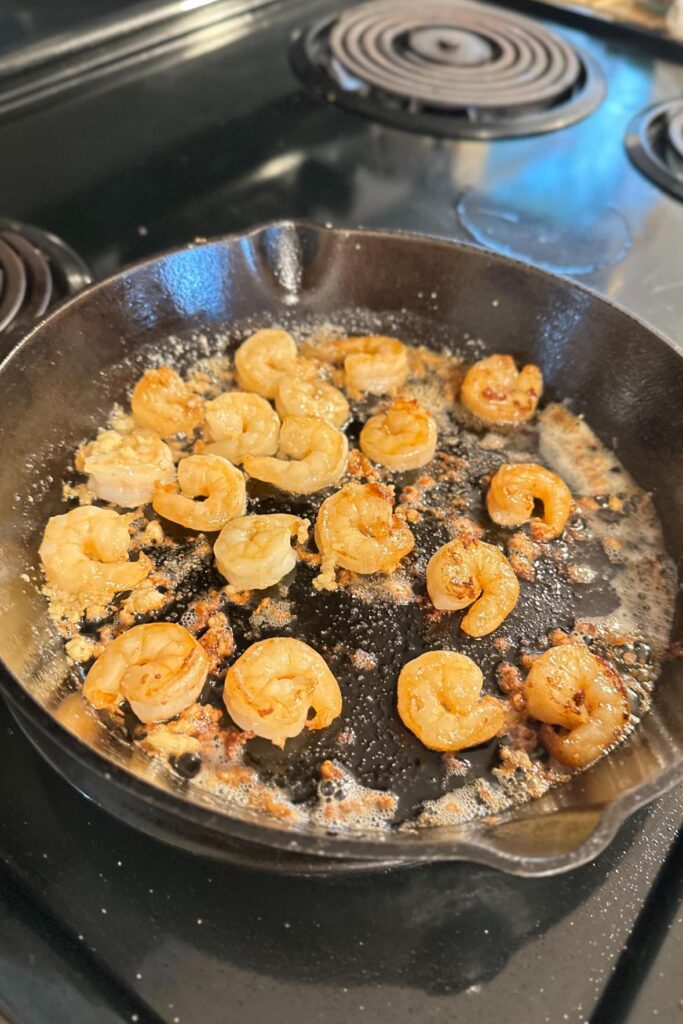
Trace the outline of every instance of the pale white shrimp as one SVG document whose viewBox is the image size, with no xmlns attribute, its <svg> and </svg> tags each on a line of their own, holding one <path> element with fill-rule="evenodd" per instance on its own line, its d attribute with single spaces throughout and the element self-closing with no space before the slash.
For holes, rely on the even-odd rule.
<svg viewBox="0 0 683 1024">
<path fill-rule="evenodd" d="M 92 506 L 82 506 L 48 520 L 39 553 L 48 583 L 63 592 L 73 595 L 99 597 L 131 589 L 147 577 L 151 568 L 150 560 L 142 553 L 135 563 L 127 560 L 131 540 L 126 518 L 114 511 Z"/>
<path fill-rule="evenodd" d="M 88 487 L 96 497 L 129 508 L 150 502 L 156 486 L 173 480 L 175 472 L 172 451 L 155 432 L 143 429 L 138 429 L 124 435 L 112 429 L 101 432 L 96 439 L 83 447 L 77 454 L 75 467 L 88 475 Z"/>
<path fill-rule="evenodd" d="M 319 510 L 315 527 L 315 540 L 322 557 L 321 575 L 313 582 L 317 589 L 335 589 L 335 567 L 339 566 L 361 574 L 392 573 L 401 561 L 414 547 L 414 538 L 407 524 L 393 513 L 394 501 L 393 489 L 377 483 L 362 484 L 353 482 L 346 485 L 323 502 Z"/>
<path fill-rule="evenodd" d="M 579 644 L 567 644 L 550 649 L 535 660 L 524 684 L 524 694 L 528 714 L 544 723 L 540 731 L 540 740 L 557 760 L 571 768 L 583 768 L 590 764 L 624 735 L 630 719 L 629 700 L 620 677 L 612 667 Z"/>
<path fill-rule="evenodd" d="M 293 415 L 313 416 L 324 420 L 339 428 L 345 424 L 350 414 L 349 404 L 341 391 L 328 382 L 315 378 L 307 378 L 299 376 L 284 377 L 280 382 L 276 399 L 276 410 L 282 418 Z"/>
<path fill-rule="evenodd" d="M 342 711 L 342 698 L 338 683 L 322 657 L 308 645 L 294 638 L 277 637 L 254 643 L 227 671 L 224 688 L 224 701 L 229 714 L 238 726 L 283 747 L 286 739 L 297 735 L 305 728 L 316 730 L 327 727 Z M 307 717 L 311 708 L 316 712 L 312 718 Z"/>
<path fill-rule="evenodd" d="M 273 455 L 277 450 L 280 425 L 280 419 L 267 400 L 257 394 L 245 392 L 234 391 L 223 393 L 205 405 L 205 434 L 209 442 L 205 447 L 206 452 L 223 456 L 235 464 L 241 464 L 245 455 Z"/>
<path fill-rule="evenodd" d="M 560 476 L 542 466 L 530 463 L 518 463 L 502 465 L 492 478 L 486 498 L 490 518 L 499 525 L 517 527 L 530 520 L 531 534 L 536 540 L 547 541 L 557 537 L 562 533 L 571 510 L 571 492 Z M 533 517 L 534 503 L 538 500 L 543 504 L 543 518 Z"/>
<path fill-rule="evenodd" d="M 314 417 L 288 416 L 282 423 L 279 439 L 278 457 L 245 456 L 243 464 L 245 470 L 251 477 L 273 485 L 289 493 L 303 494 L 315 492 L 336 483 L 346 470 L 348 455 L 348 442 L 345 435 L 326 421 Z"/>
<path fill-rule="evenodd" d="M 208 655 L 188 630 L 176 623 L 159 622 L 136 626 L 113 639 L 91 668 L 83 685 L 83 694 L 95 708 L 114 711 L 125 698 L 136 716 L 144 723 L 162 722 L 174 717 L 194 703 L 200 695 L 208 673 L 210 663 Z"/>
<path fill-rule="evenodd" d="M 285 378 L 293 375 L 300 376 L 312 375 L 316 372 L 313 364 L 298 357 L 297 346 L 293 338 L 288 332 L 278 329 L 262 329 L 253 334 L 240 345 L 235 354 L 235 366 L 238 384 L 242 390 L 256 393 L 268 399 L 276 398 L 280 382 Z"/>
<path fill-rule="evenodd" d="M 437 428 L 434 418 L 420 406 L 417 400 L 398 397 L 386 412 L 372 417 L 365 424 L 360 434 L 360 447 L 369 458 L 393 470 L 401 471 L 423 467 L 434 457 L 437 441 Z"/>
<path fill-rule="evenodd" d="M 438 650 L 423 654 L 404 665 L 398 678 L 398 712 L 404 724 L 427 748 L 444 751 L 456 751 L 478 746 L 503 731 L 506 716 L 504 703 L 490 695 L 481 696 L 483 681 L 482 673 L 476 663 L 464 655 L 452 651 Z"/>
<path fill-rule="evenodd" d="M 287 514 L 265 514 L 244 516 L 232 520 L 221 532 L 214 546 L 214 553 L 219 571 L 236 590 L 265 589 L 274 585 L 292 570 L 296 563 L 296 555 L 291 542 L 294 536 L 300 544 L 305 544 L 308 534 L 308 520 Z"/>
<path fill-rule="evenodd" d="M 139 425 L 153 431 L 163 437 L 169 437 L 180 433 L 189 435 L 200 425 L 203 414 L 203 400 L 195 394 L 172 368 L 165 366 L 158 369 L 151 369 L 146 371 L 133 390 L 131 401 L 133 417 Z"/>
<path fill-rule="evenodd" d="M 498 354 L 478 361 L 468 370 L 461 388 L 460 397 L 462 404 L 484 422 L 502 425 L 515 425 L 530 419 L 534 414 L 543 389 L 543 379 L 539 367 L 531 363 L 519 371 L 512 356 Z"/>
<path fill-rule="evenodd" d="M 166 485 L 158 487 L 153 498 L 153 508 L 158 514 L 171 521 L 193 530 L 210 532 L 222 529 L 230 520 L 244 514 L 246 507 L 246 488 L 243 474 L 227 460 L 215 454 L 187 456 L 178 463 L 178 486 Z M 206 497 L 204 501 L 193 500 L 200 497 Z"/>
<path fill-rule="evenodd" d="M 472 636 L 481 637 L 497 629 L 514 608 L 519 597 L 519 582 L 507 558 L 497 547 L 485 543 L 470 535 L 463 534 L 441 547 L 430 559 L 426 573 L 427 590 L 435 607 L 441 610 L 457 610 L 474 605 L 460 623 L 462 630 Z"/>
<path fill-rule="evenodd" d="M 403 343 L 394 338 L 378 335 L 368 335 L 343 339 L 331 342 L 320 350 L 335 361 L 343 361 L 345 386 L 351 393 L 361 393 L 366 392 L 379 395 L 395 391 L 404 384 L 409 372 L 407 349 Z"/>
</svg>

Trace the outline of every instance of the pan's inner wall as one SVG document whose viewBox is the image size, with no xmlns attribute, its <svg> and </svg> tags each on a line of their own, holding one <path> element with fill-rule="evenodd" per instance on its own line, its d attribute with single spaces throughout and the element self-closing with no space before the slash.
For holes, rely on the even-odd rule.
<svg viewBox="0 0 683 1024">
<path fill-rule="evenodd" d="M 489 351 L 510 352 L 538 362 L 553 393 L 572 402 L 606 443 L 614 444 L 623 463 L 641 485 L 654 491 L 670 551 L 680 567 L 683 537 L 683 364 L 673 351 L 647 329 L 601 301 L 563 281 L 477 250 L 410 238 L 321 231 L 281 226 L 244 239 L 213 243 L 174 254 L 138 268 L 96 288 L 59 311 L 22 346 L 0 371 L 3 398 L 0 421 L 6 442 L 0 494 L 5 515 L 0 531 L 3 557 L 0 569 L 0 656 L 26 689 L 40 699 L 65 670 L 60 640 L 54 640 L 41 595 L 22 577 L 35 565 L 37 545 L 45 519 L 59 509 L 61 478 L 77 443 L 103 422 L 112 403 L 124 394 L 135 375 L 135 353 L 146 344 L 194 329 L 210 338 L 225 325 L 291 321 L 321 316 L 342 324 L 354 307 L 368 310 L 388 332 L 437 346 L 479 337 Z M 664 670 L 653 712 L 627 744 L 571 784 L 512 814 L 528 819 L 563 807 L 600 805 L 683 759 L 683 698 L 679 696 L 680 663 L 672 662 Z"/>
</svg>

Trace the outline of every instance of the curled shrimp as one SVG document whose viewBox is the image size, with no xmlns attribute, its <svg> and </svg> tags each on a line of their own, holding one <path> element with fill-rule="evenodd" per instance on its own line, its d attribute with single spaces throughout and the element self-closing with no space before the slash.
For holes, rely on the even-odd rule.
<svg viewBox="0 0 683 1024">
<path fill-rule="evenodd" d="M 505 705 L 492 696 L 481 696 L 483 678 L 481 670 L 470 658 L 452 651 L 438 650 L 423 654 L 404 665 L 398 678 L 398 710 L 403 723 L 430 749 L 445 751 L 457 751 L 477 746 L 489 740 L 503 730 L 505 719 Z"/>
<path fill-rule="evenodd" d="M 238 726 L 283 747 L 286 739 L 298 735 L 305 727 L 314 730 L 325 728 L 342 712 L 342 698 L 338 683 L 322 657 L 310 646 L 294 638 L 276 637 L 254 643 L 229 669 L 225 678 L 224 701 L 229 714 Z M 307 717 L 311 708 L 316 712 L 313 718 Z"/>
<path fill-rule="evenodd" d="M 297 376 L 283 377 L 280 382 L 276 398 L 276 410 L 282 418 L 293 415 L 313 416 L 325 420 L 338 428 L 343 426 L 349 418 L 349 405 L 343 393 L 333 385 L 320 379 Z"/>
<path fill-rule="evenodd" d="M 544 723 L 540 731 L 540 739 L 552 756 L 569 767 L 582 768 L 590 764 L 623 736 L 630 718 L 629 701 L 620 677 L 612 667 L 580 645 L 567 644 L 550 649 L 535 660 L 523 686 L 528 714 Z M 553 726 L 561 727 L 558 732 Z"/>
<path fill-rule="evenodd" d="M 178 624 L 162 622 L 140 625 L 120 634 L 108 645 L 89 671 L 83 686 L 83 695 L 97 709 L 115 710 L 123 700 L 127 700 L 134 714 L 144 723 L 162 722 L 174 717 L 195 702 L 202 691 L 209 669 L 209 657 L 190 632 Z"/>
<path fill-rule="evenodd" d="M 246 456 L 243 463 L 245 471 L 252 477 L 291 493 L 304 494 L 315 492 L 336 483 L 345 472 L 348 456 L 348 442 L 345 435 L 326 421 L 314 417 L 290 416 L 284 419 L 280 430 L 278 457 L 256 456 Z"/>
<path fill-rule="evenodd" d="M 280 419 L 266 399 L 254 393 L 234 391 L 223 393 L 205 405 L 205 433 L 209 442 L 204 451 L 225 457 L 235 464 L 241 463 L 245 455 L 272 455 L 277 451 Z"/>
<path fill-rule="evenodd" d="M 349 338 L 333 341 L 322 347 L 322 354 L 344 365 L 344 384 L 350 392 L 359 393 L 366 392 L 380 395 L 396 390 L 403 385 L 408 375 L 408 359 L 406 346 L 398 340 L 390 337 L 378 335 L 369 335 Z"/>
<path fill-rule="evenodd" d="M 542 466 L 530 463 L 519 463 L 502 465 L 492 478 L 486 498 L 490 518 L 499 525 L 512 527 L 519 526 L 530 520 L 532 534 L 536 540 L 547 541 L 557 537 L 562 533 L 571 510 L 571 491 L 559 476 Z M 536 500 L 543 502 L 543 518 L 533 517 L 534 504 Z"/>
<path fill-rule="evenodd" d="M 151 567 L 149 559 L 142 554 L 137 562 L 128 561 L 130 537 L 126 518 L 114 511 L 91 506 L 82 506 L 48 520 L 39 553 L 48 583 L 63 592 L 84 597 L 111 595 L 135 587 L 149 574 Z"/>
<path fill-rule="evenodd" d="M 221 531 L 213 549 L 218 569 L 236 590 L 265 589 L 274 585 L 293 569 L 296 563 L 296 554 L 291 543 L 293 536 L 303 545 L 308 537 L 308 521 L 290 514 L 267 514 L 245 516 L 234 519 Z"/>
<path fill-rule="evenodd" d="M 324 501 L 319 510 L 315 527 L 315 540 L 322 557 L 322 574 L 313 582 L 317 589 L 335 589 L 335 566 L 352 570 L 360 574 L 391 573 L 397 568 L 400 562 L 414 547 L 414 538 L 407 524 L 395 515 L 393 489 L 380 484 L 349 483 Z"/>
<path fill-rule="evenodd" d="M 214 531 L 222 529 L 231 519 L 244 514 L 246 507 L 246 488 L 243 474 L 227 460 L 215 454 L 187 456 L 178 463 L 178 489 L 174 484 L 157 487 L 153 499 L 153 508 L 161 516 L 184 527 L 199 531 Z M 194 501 L 199 497 L 205 497 L 206 501 Z"/>
<path fill-rule="evenodd" d="M 420 406 L 416 400 L 399 397 L 393 403 L 387 412 L 371 417 L 364 426 L 360 434 L 360 447 L 369 458 L 393 470 L 406 470 L 418 468 L 427 464 L 433 458 L 437 441 L 437 430 L 434 418 Z"/>
<path fill-rule="evenodd" d="M 508 355 L 494 355 L 476 362 L 468 371 L 461 387 L 460 398 L 464 406 L 482 420 L 488 423 L 503 425 L 512 425 L 524 422 L 534 415 L 543 387 L 543 379 L 539 367 L 531 363 L 518 372 L 514 359 Z"/>
<path fill-rule="evenodd" d="M 497 629 L 514 608 L 519 596 L 519 582 L 507 558 L 497 547 L 485 543 L 470 535 L 464 534 L 440 547 L 427 564 L 426 577 L 427 589 L 434 606 L 441 610 L 457 610 L 473 605 L 461 623 L 462 630 L 473 637 L 481 637 Z"/>
<path fill-rule="evenodd" d="M 253 334 L 240 345 L 235 354 L 235 367 L 240 388 L 245 391 L 254 392 L 268 399 L 276 398 L 281 381 L 285 378 L 294 375 L 305 375 L 314 373 L 314 367 L 306 361 L 298 357 L 297 346 L 293 338 L 288 332 L 278 329 L 262 329 Z"/>
<path fill-rule="evenodd" d="M 101 432 L 96 439 L 83 447 L 78 453 L 76 459 L 77 468 L 88 475 L 88 487 L 97 498 L 130 508 L 150 502 L 156 486 L 173 480 L 175 469 L 171 450 L 154 431 L 139 429 L 126 434 L 111 430 Z"/>
<path fill-rule="evenodd" d="M 195 394 L 172 368 L 165 366 L 158 369 L 151 369 L 146 371 L 133 390 L 131 401 L 133 417 L 139 425 L 153 431 L 163 437 L 169 437 L 179 433 L 190 434 L 200 425 L 203 414 L 203 403 L 201 398 Z"/>
</svg>

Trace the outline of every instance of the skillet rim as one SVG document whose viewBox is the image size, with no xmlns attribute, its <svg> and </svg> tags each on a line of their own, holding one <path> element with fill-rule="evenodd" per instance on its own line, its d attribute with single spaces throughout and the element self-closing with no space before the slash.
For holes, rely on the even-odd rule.
<svg viewBox="0 0 683 1024">
<path fill-rule="evenodd" d="M 532 857 L 508 852 L 488 842 L 486 836 L 497 827 L 481 825 L 481 834 L 451 841 L 425 838 L 426 832 L 396 834 L 379 832 L 370 839 L 367 834 L 300 831 L 252 811 L 236 817 L 192 802 L 158 787 L 105 757 L 63 726 L 15 677 L 0 658 L 0 689 L 10 705 L 72 758 L 116 788 L 124 790 L 160 812 L 191 820 L 192 825 L 214 829 L 229 842 L 234 838 L 284 852 L 327 858 L 343 870 L 345 860 L 367 863 L 367 869 L 387 863 L 407 865 L 440 861 L 471 861 L 520 877 L 543 877 L 569 871 L 594 859 L 607 848 L 624 822 L 635 812 L 683 781 L 683 757 L 656 778 L 632 788 L 605 805 L 586 807 L 598 814 L 596 826 L 582 842 L 566 852 L 545 857 Z M 224 234 L 172 248 L 127 265 L 59 304 L 40 320 L 0 362 L 0 386 L 5 368 L 37 340 L 46 325 L 65 317 L 70 309 L 132 272 L 189 249 L 259 238 L 269 231 L 310 231 L 317 235 L 334 235 L 349 238 L 399 238 L 414 243 L 477 252 L 495 264 L 518 267 L 528 275 L 559 282 L 617 311 L 671 350 L 677 358 L 683 360 L 683 350 L 644 319 L 593 289 L 565 275 L 553 273 L 519 259 L 491 251 L 482 245 L 426 234 L 397 230 L 329 227 L 305 220 L 293 219 L 265 223 L 246 231 Z"/>
</svg>

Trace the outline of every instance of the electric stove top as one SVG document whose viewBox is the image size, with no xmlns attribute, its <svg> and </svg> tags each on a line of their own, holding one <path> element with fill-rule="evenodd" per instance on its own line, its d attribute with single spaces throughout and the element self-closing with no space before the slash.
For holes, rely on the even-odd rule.
<svg viewBox="0 0 683 1024">
<path fill-rule="evenodd" d="M 683 202 L 677 192 L 679 130 L 677 101 L 683 94 L 683 65 L 654 44 L 549 16 L 520 26 L 511 7 L 484 4 L 479 30 L 472 30 L 473 5 L 437 0 L 413 7 L 407 27 L 384 1 L 373 7 L 369 28 L 345 3 L 322 0 L 239 1 L 206 25 L 171 32 L 149 48 L 118 46 L 110 61 L 60 65 L 61 84 L 46 86 L 41 69 L 24 92 L 0 76 L 1 214 L 60 238 L 96 279 L 164 248 L 282 218 L 417 231 L 483 244 L 577 278 L 652 323 L 683 348 Z M 0 798 L 0 1010 L 15 1024 L 107 1024 L 114 1021 L 214 1024 L 246 1015 L 289 1022 L 523 1021 L 527 1024 L 681 1020 L 683 794 L 674 790 L 627 823 L 609 850 L 593 864 L 558 878 L 524 881 L 465 863 L 343 879 L 290 879 L 199 860 L 130 831 L 86 801 L 46 766 L 0 707 L 3 753 Z M 653 174 L 633 148 L 636 135 L 663 165 Z M 415 24 L 413 16 L 437 8 L 436 21 Z M 447 88 L 453 74 L 462 82 L 457 96 Z M 505 74 L 515 83 L 499 102 Z M 526 91 L 524 60 L 536 92 Z"/>
</svg>

